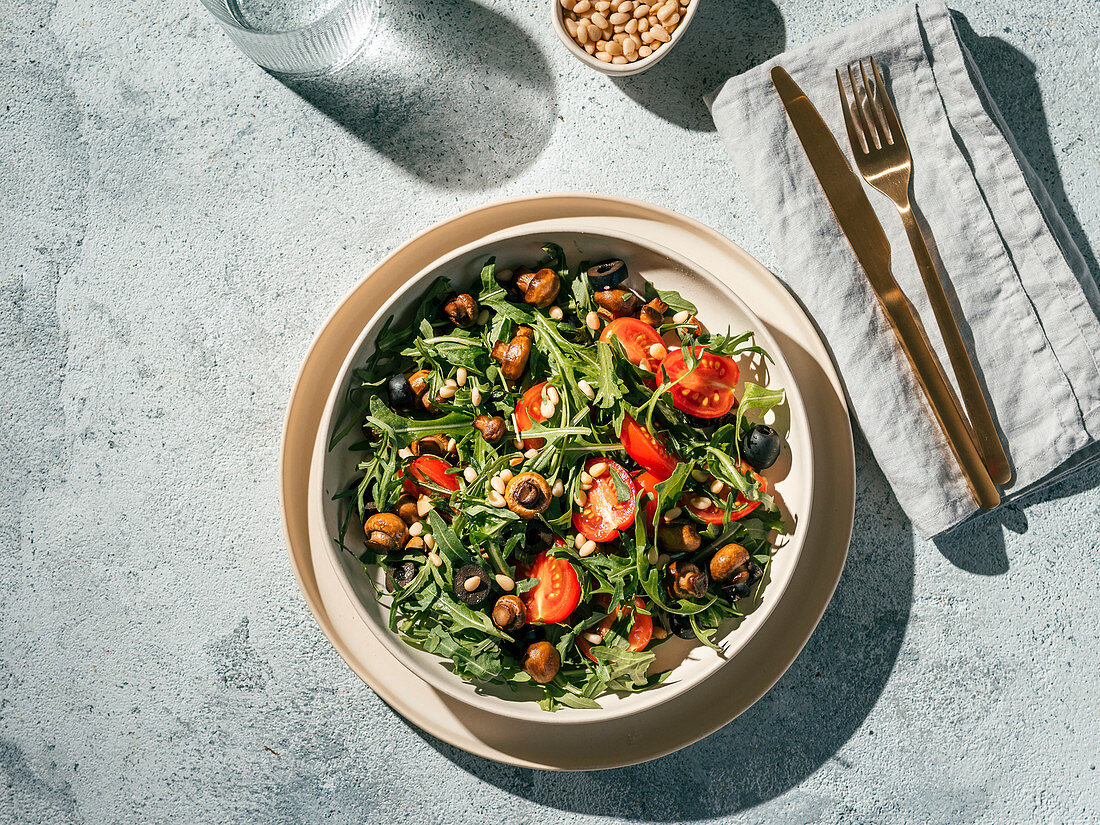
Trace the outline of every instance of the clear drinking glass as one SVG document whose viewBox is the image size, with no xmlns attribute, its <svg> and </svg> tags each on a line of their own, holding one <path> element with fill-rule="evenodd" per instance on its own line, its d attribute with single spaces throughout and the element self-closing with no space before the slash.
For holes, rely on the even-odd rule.
<svg viewBox="0 0 1100 825">
<path fill-rule="evenodd" d="M 322 74 L 337 70 L 351 60 L 366 42 L 377 21 L 378 0 L 332 0 L 327 4 L 318 0 L 201 0 L 220 23 L 230 38 L 242 51 L 263 68 L 283 74 L 298 75 Z"/>
</svg>

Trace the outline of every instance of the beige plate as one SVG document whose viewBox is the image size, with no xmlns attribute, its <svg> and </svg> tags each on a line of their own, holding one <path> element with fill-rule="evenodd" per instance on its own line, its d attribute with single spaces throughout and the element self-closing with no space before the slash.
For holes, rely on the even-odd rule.
<svg viewBox="0 0 1100 825">
<path fill-rule="evenodd" d="M 321 329 L 304 363 L 287 412 L 280 473 L 284 523 L 292 565 L 305 598 L 321 628 L 354 671 L 399 713 L 431 734 L 469 752 L 510 764 L 551 769 L 593 769 L 614 767 L 652 759 L 685 746 L 722 727 L 753 704 L 785 672 L 811 634 L 831 596 L 843 566 L 851 530 L 854 501 L 854 465 L 850 426 L 840 387 L 824 347 L 799 305 L 773 276 L 737 246 L 711 230 L 680 215 L 639 202 L 589 195 L 549 195 L 500 202 L 467 212 L 422 233 L 389 256 L 353 290 Z M 344 361 L 367 321 L 406 279 L 452 249 L 520 223 L 581 217 L 592 230 L 615 229 L 650 238 L 683 253 L 720 276 L 756 313 L 781 346 L 813 417 L 811 424 L 816 474 L 833 482 L 820 487 L 804 525 L 809 535 L 798 568 L 767 622 L 730 664 L 680 698 L 627 718 L 567 726 L 503 720 L 436 691 L 401 665 L 368 630 L 334 573 L 325 546 L 310 546 L 308 516 L 308 469 L 327 396 Z M 599 749 L 590 748 L 594 737 L 605 744 Z"/>
</svg>

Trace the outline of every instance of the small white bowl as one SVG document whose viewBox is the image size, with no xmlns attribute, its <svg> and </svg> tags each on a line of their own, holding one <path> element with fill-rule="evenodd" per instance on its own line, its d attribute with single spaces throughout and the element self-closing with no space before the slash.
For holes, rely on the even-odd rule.
<svg viewBox="0 0 1100 825">
<path fill-rule="evenodd" d="M 558 0 L 549 0 L 553 27 L 559 38 L 569 51 L 580 61 L 594 70 L 610 76 L 628 76 L 640 73 L 650 68 L 662 59 L 679 43 L 694 17 L 699 4 L 706 0 L 691 0 L 684 15 L 676 29 L 671 35 L 671 40 L 652 52 L 649 57 L 639 59 L 633 63 L 618 65 L 603 62 L 588 54 L 580 44 L 570 36 L 564 25 L 564 9 Z"/>
</svg>

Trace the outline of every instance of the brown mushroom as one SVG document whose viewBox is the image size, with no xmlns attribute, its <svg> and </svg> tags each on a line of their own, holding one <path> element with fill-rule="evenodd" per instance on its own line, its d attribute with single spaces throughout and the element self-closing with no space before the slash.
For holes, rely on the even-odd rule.
<svg viewBox="0 0 1100 825">
<path fill-rule="evenodd" d="M 548 307 L 557 297 L 560 290 L 560 280 L 558 275 L 553 269 L 543 268 L 535 272 L 523 271 L 516 276 L 514 285 L 522 294 L 525 302 L 540 308 Z"/>
<path fill-rule="evenodd" d="M 523 661 L 523 669 L 537 682 L 541 684 L 549 682 L 556 676 L 561 666 L 561 658 L 555 646 L 545 640 L 531 644 L 526 650 Z"/>
<path fill-rule="evenodd" d="M 501 372 L 507 380 L 517 381 L 522 375 L 529 359 L 533 342 L 533 332 L 530 327 L 519 326 L 509 344 L 499 341 L 494 346 L 490 356 L 501 364 Z"/>
<path fill-rule="evenodd" d="M 480 431 L 486 442 L 493 444 L 499 442 L 506 432 L 506 423 L 502 416 L 488 416 L 483 414 L 476 417 L 472 425 Z"/>
<path fill-rule="evenodd" d="M 709 581 L 706 573 L 693 563 L 678 560 L 670 563 L 666 581 L 668 592 L 674 598 L 700 598 L 705 595 L 709 586 Z"/>
<path fill-rule="evenodd" d="M 731 543 L 722 547 L 711 557 L 708 568 L 711 577 L 714 581 L 723 583 L 732 581 L 740 572 L 744 571 L 744 579 L 748 576 L 747 566 L 750 558 L 748 551 L 741 545 Z"/>
<path fill-rule="evenodd" d="M 428 379 L 431 373 L 427 370 L 419 370 L 407 376 L 411 388 L 423 406 L 429 410 L 435 410 L 434 406 L 428 395 L 428 391 L 430 386 Z"/>
<path fill-rule="evenodd" d="M 639 319 L 653 327 L 657 327 L 663 322 L 665 313 L 668 311 L 668 304 L 663 301 L 659 298 L 654 298 L 639 310 Z"/>
<path fill-rule="evenodd" d="M 469 328 L 475 324 L 480 311 L 479 302 L 470 294 L 465 293 L 452 296 L 444 305 L 443 312 L 452 323 L 461 328 Z"/>
<path fill-rule="evenodd" d="M 409 446 L 414 455 L 430 455 L 442 457 L 452 451 L 447 449 L 452 440 L 450 437 L 440 434 L 422 437 Z"/>
<path fill-rule="evenodd" d="M 675 522 L 659 525 L 657 532 L 657 544 L 660 550 L 670 553 L 689 552 L 695 552 L 701 545 L 701 539 L 697 529 L 694 524 L 687 522 Z"/>
<path fill-rule="evenodd" d="M 640 307 L 641 299 L 634 293 L 626 290 L 616 289 L 606 289 L 595 293 L 594 300 L 597 305 L 611 313 L 613 317 L 621 317 L 634 316 Z"/>
<path fill-rule="evenodd" d="M 421 520 L 417 507 L 417 497 L 407 494 L 402 494 L 398 500 L 396 506 L 396 513 L 403 522 L 409 526 Z"/>
<path fill-rule="evenodd" d="M 551 490 L 546 480 L 542 475 L 532 472 L 525 472 L 513 477 L 507 484 L 504 494 L 505 501 L 510 510 L 523 518 L 528 519 L 545 512 L 549 505 L 551 498 Z"/>
<path fill-rule="evenodd" d="M 371 550 L 381 553 L 387 553 L 399 551 L 403 548 L 409 537 L 408 529 L 404 521 L 393 513 L 377 513 L 366 520 L 364 527 L 366 538 L 366 546 Z"/>
<path fill-rule="evenodd" d="M 520 598 L 512 593 L 500 597 L 495 604 L 492 613 L 492 621 L 497 627 L 506 632 L 512 633 L 522 628 L 526 622 L 526 607 Z"/>
</svg>

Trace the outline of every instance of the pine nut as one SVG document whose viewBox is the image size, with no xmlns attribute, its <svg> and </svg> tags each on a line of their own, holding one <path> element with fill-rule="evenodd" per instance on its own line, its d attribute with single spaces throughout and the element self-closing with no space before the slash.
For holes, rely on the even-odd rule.
<svg viewBox="0 0 1100 825">
<path fill-rule="evenodd" d="M 559 321 L 563 319 L 564 315 L 562 308 L 559 306 L 552 306 L 549 311 L 549 317 L 555 320 Z M 575 31 L 578 27 L 574 27 Z"/>
<path fill-rule="evenodd" d="M 458 388 L 458 383 L 455 379 L 447 378 L 444 382 L 444 386 L 449 387 L 453 387 Z"/>
<path fill-rule="evenodd" d="M 670 557 L 666 554 L 660 554 L 657 559 L 656 565 L 659 567 L 663 567 L 668 565 L 671 561 Z"/>
<path fill-rule="evenodd" d="M 608 19 L 612 25 L 621 25 L 626 23 L 631 17 L 631 15 L 623 13 L 613 13 Z"/>
<path fill-rule="evenodd" d="M 674 323 L 679 324 L 683 324 L 687 323 L 691 316 L 688 311 L 684 310 L 676 313 L 673 317 Z"/>
<path fill-rule="evenodd" d="M 579 555 L 582 557 L 586 557 L 592 555 L 599 548 L 596 542 L 592 540 L 588 540 L 579 550 Z"/>
<path fill-rule="evenodd" d="M 454 396 L 457 391 L 457 386 L 454 387 L 445 385 L 439 391 L 437 395 L 438 399 L 448 399 Z"/>
<path fill-rule="evenodd" d="M 671 38 L 666 29 L 660 25 L 650 28 L 650 33 L 654 39 L 662 43 L 667 43 Z"/>
<path fill-rule="evenodd" d="M 582 485 L 589 485 L 593 482 L 593 478 L 587 471 L 582 471 L 580 475 L 580 480 Z"/>
<path fill-rule="evenodd" d="M 643 31 L 640 36 L 640 38 L 643 44 L 651 44 L 654 39 L 649 31 Z"/>
<path fill-rule="evenodd" d="M 497 491 L 493 490 L 488 494 L 487 499 L 488 503 L 493 507 L 502 508 L 507 504 L 503 496 Z"/>
<path fill-rule="evenodd" d="M 527 450 L 524 454 L 525 458 L 529 460 L 536 458 L 539 452 L 539 450 L 535 448 L 532 448 Z"/>
<path fill-rule="evenodd" d="M 589 43 L 584 46 L 585 50 L 589 55 L 593 55 L 595 51 L 595 45 Z"/>
<path fill-rule="evenodd" d="M 665 28 L 670 34 L 674 31 L 681 19 L 679 14 L 675 13 L 667 20 L 663 24 Z"/>
<path fill-rule="evenodd" d="M 612 42 L 607 45 L 606 51 L 614 57 L 618 57 L 622 55 L 622 47 L 620 43 L 616 42 Z"/>
<path fill-rule="evenodd" d="M 453 437 L 448 440 L 446 447 L 446 451 L 449 453 L 455 452 L 457 447 L 457 442 Z"/>
<path fill-rule="evenodd" d="M 575 39 L 582 45 L 588 45 L 589 40 L 588 33 L 588 27 L 586 23 L 579 23 L 576 27 Z"/>
<path fill-rule="evenodd" d="M 608 28 L 609 22 L 605 16 L 599 12 L 592 14 L 590 18 L 591 22 L 599 28 L 604 29 Z"/>
<path fill-rule="evenodd" d="M 560 0 L 561 5 L 567 10 L 572 11 L 576 4 L 577 0 Z"/>
<path fill-rule="evenodd" d="M 417 521 L 408 528 L 409 535 L 415 537 L 420 536 L 424 529 L 424 525 L 422 521 Z"/>
<path fill-rule="evenodd" d="M 552 495 L 555 497 L 561 497 L 564 493 L 564 485 L 561 479 L 556 479 L 552 487 Z"/>
<path fill-rule="evenodd" d="M 649 30 L 650 24 L 647 18 L 643 18 L 638 21 L 638 29 L 639 33 L 643 33 Z"/>
<path fill-rule="evenodd" d="M 512 470 L 506 468 L 499 473 L 499 477 L 507 484 L 509 482 L 513 479 L 514 475 Z"/>
<path fill-rule="evenodd" d="M 522 453 L 518 455 L 511 458 L 509 462 L 510 466 L 517 466 L 525 460 Z"/>
<path fill-rule="evenodd" d="M 705 510 L 710 508 L 713 503 L 710 498 L 698 496 L 700 497 L 693 497 L 690 501 L 690 505 L 697 510 Z"/>
<path fill-rule="evenodd" d="M 651 372 L 652 370 L 650 365 L 644 360 L 637 365 L 642 371 Z"/>
<path fill-rule="evenodd" d="M 434 537 L 431 533 L 426 533 L 422 535 L 422 539 L 429 550 L 435 550 L 436 544 Z"/>
<path fill-rule="evenodd" d="M 632 19 L 624 26 L 624 31 L 629 34 L 633 34 L 637 33 L 638 29 L 638 20 Z"/>
<path fill-rule="evenodd" d="M 581 490 L 586 492 L 592 489 L 593 483 L 590 481 L 585 482 L 582 478 L 580 486 Z"/>
<path fill-rule="evenodd" d="M 634 18 L 637 19 L 645 18 L 649 14 L 650 8 L 648 4 L 644 3 L 640 3 L 635 6 L 633 13 Z"/>
<path fill-rule="evenodd" d="M 574 538 L 574 544 L 575 548 L 579 550 L 585 543 L 588 539 L 581 533 L 577 533 Z"/>
<path fill-rule="evenodd" d="M 707 474 L 703 471 L 699 469 L 694 469 L 691 471 L 691 475 L 694 480 L 701 483 L 707 481 Z"/>
<path fill-rule="evenodd" d="M 616 12 L 622 14 L 631 14 L 634 9 L 634 4 L 632 0 L 621 0 L 616 7 Z"/>
<path fill-rule="evenodd" d="M 583 508 L 587 502 L 587 496 L 585 492 L 581 490 L 578 490 L 574 497 L 574 501 L 577 506 Z"/>
<path fill-rule="evenodd" d="M 502 573 L 499 573 L 494 576 L 496 582 L 501 589 L 507 592 L 512 591 L 515 587 L 515 583 L 512 578 Z"/>
<path fill-rule="evenodd" d="M 638 50 L 638 56 L 641 58 L 646 58 L 652 54 L 652 50 L 649 46 L 645 45 L 641 45 Z"/>
<path fill-rule="evenodd" d="M 443 562 L 441 557 L 435 552 L 430 552 L 428 557 L 433 566 L 438 567 L 442 566 Z"/>
<path fill-rule="evenodd" d="M 421 517 L 425 517 L 434 507 L 429 497 L 423 495 L 418 499 L 417 506 L 417 512 Z"/>
<path fill-rule="evenodd" d="M 463 582 L 463 588 L 468 592 L 473 592 L 480 586 L 482 581 L 480 576 L 475 575 L 467 579 Z"/>
<path fill-rule="evenodd" d="M 673 521 L 682 515 L 682 508 L 678 507 L 673 507 L 664 513 L 663 518 L 664 521 L 669 522 Z"/>
<path fill-rule="evenodd" d="M 598 633 L 594 632 L 585 632 L 582 636 L 585 640 L 592 644 L 598 644 L 602 643 L 603 639 Z"/>
<path fill-rule="evenodd" d="M 459 367 L 456 372 L 456 383 L 460 386 L 465 386 L 468 379 L 468 371 L 463 367 Z"/>
<path fill-rule="evenodd" d="M 658 624 L 653 627 L 652 634 L 653 639 L 661 640 L 667 638 L 668 632 L 661 626 Z"/>
<path fill-rule="evenodd" d="M 594 400 L 596 394 L 589 382 L 584 379 L 580 379 L 577 384 L 578 387 L 585 396 L 591 400 Z"/>
<path fill-rule="evenodd" d="M 590 41 L 596 44 L 597 50 L 600 50 L 600 43 L 603 39 L 603 35 L 601 30 L 593 24 L 588 24 L 588 36 Z"/>
<path fill-rule="evenodd" d="M 578 27 L 576 21 L 567 18 L 563 21 L 567 31 L 572 38 L 577 38 L 578 34 Z"/>
<path fill-rule="evenodd" d="M 521 450 L 524 448 L 524 444 L 523 439 L 517 437 L 517 438 L 513 440 L 513 446 L 517 449 Z"/>
<path fill-rule="evenodd" d="M 650 546 L 647 551 L 647 560 L 650 565 L 656 565 L 659 555 L 657 548 L 654 546 Z"/>
<path fill-rule="evenodd" d="M 545 401 L 540 404 L 540 413 L 544 419 L 548 419 L 553 416 L 556 410 L 556 405 L 549 401 Z"/>
<path fill-rule="evenodd" d="M 547 396 L 549 400 L 552 404 L 557 405 L 560 401 L 560 395 L 557 389 L 553 386 L 549 386 L 547 389 Z"/>
<path fill-rule="evenodd" d="M 672 15 L 677 13 L 678 7 L 674 4 L 666 4 L 658 10 L 657 15 L 659 21 L 663 24 L 667 22 L 672 16 Z"/>
<path fill-rule="evenodd" d="M 488 322 L 490 315 L 489 310 L 483 308 L 479 313 L 476 323 L 481 326 L 484 326 Z"/>
<path fill-rule="evenodd" d="M 473 483 L 477 479 L 478 475 L 477 471 L 471 466 L 467 466 L 463 472 L 463 476 L 467 483 Z"/>
<path fill-rule="evenodd" d="M 573 12 L 579 15 L 589 12 L 592 8 L 591 0 L 579 0 L 573 7 Z"/>
<path fill-rule="evenodd" d="M 725 485 L 721 480 L 716 479 L 709 487 L 711 493 L 716 495 L 721 493 Z"/>
<path fill-rule="evenodd" d="M 595 4 L 595 8 L 597 13 L 606 13 L 610 8 L 610 4 L 609 0 L 599 0 Z"/>
<path fill-rule="evenodd" d="M 657 343 L 651 345 L 648 351 L 650 356 L 657 359 L 662 359 L 668 355 L 667 350 L 663 344 Z"/>
<path fill-rule="evenodd" d="M 616 65 L 624 65 L 629 62 L 624 56 L 620 55 L 613 57 L 612 63 Z"/>
<path fill-rule="evenodd" d="M 600 319 L 596 312 L 590 311 L 586 316 L 585 322 L 589 329 L 595 331 L 600 328 Z M 604 57 L 607 57 L 606 53 Z M 607 60 L 603 61 L 607 63 Z"/>
<path fill-rule="evenodd" d="M 588 474 L 593 478 L 598 478 L 608 471 L 608 464 L 605 462 L 597 462 L 590 467 Z"/>
<path fill-rule="evenodd" d="M 499 493 L 503 494 L 505 490 L 506 485 L 499 475 L 493 477 L 490 482 L 492 489 Z"/>
<path fill-rule="evenodd" d="M 411 458 L 413 454 L 410 450 L 406 448 L 398 449 L 398 456 L 403 459 Z"/>
<path fill-rule="evenodd" d="M 412 536 L 405 545 L 405 550 L 412 549 L 419 549 L 424 547 L 424 543 L 421 537 L 417 536 Z"/>
<path fill-rule="evenodd" d="M 478 406 L 481 404 L 482 396 L 480 389 L 475 385 L 471 390 L 471 402 L 474 406 Z"/>
<path fill-rule="evenodd" d="M 637 50 L 637 44 L 633 38 L 627 38 L 622 43 L 622 50 L 624 55 L 628 57 L 635 54 Z"/>
<path fill-rule="evenodd" d="M 608 53 L 603 51 L 598 51 L 600 52 L 596 52 L 595 57 L 602 62 L 608 63 L 611 62 L 612 58 Z M 597 322 L 597 326 L 592 329 L 598 329 L 598 320 Z M 594 315 L 594 313 L 590 313 L 590 315 Z M 590 328 L 592 323 L 589 323 Z"/>
</svg>

